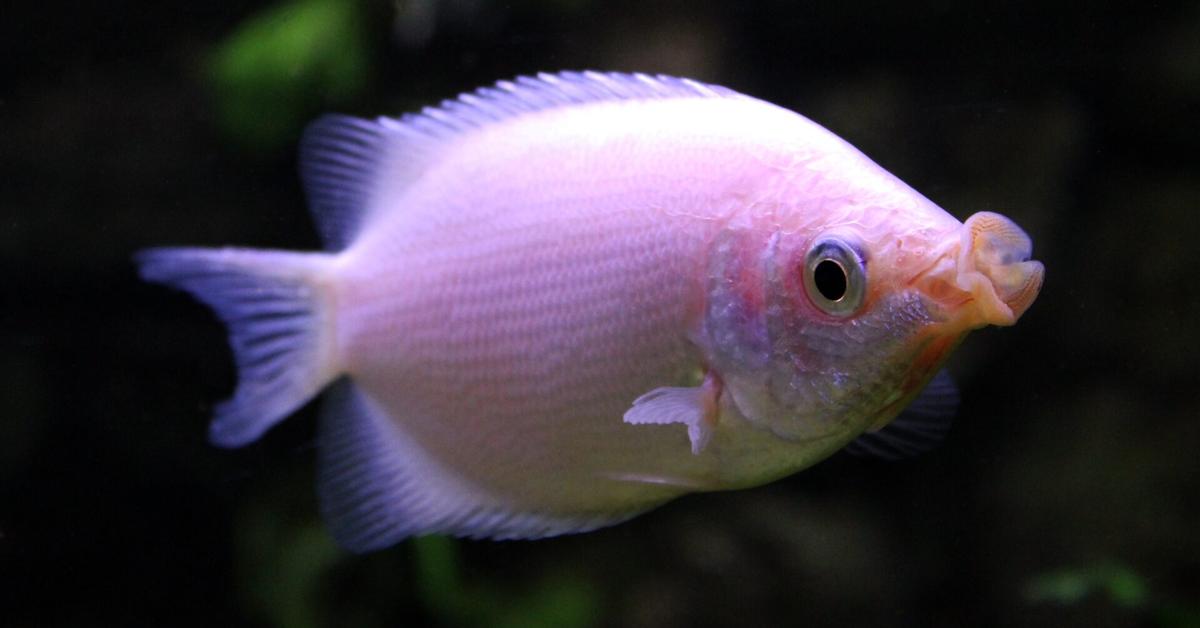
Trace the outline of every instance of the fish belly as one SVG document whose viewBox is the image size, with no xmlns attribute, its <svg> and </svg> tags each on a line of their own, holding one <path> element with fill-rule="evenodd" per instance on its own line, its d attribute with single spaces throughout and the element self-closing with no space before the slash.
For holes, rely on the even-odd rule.
<svg viewBox="0 0 1200 628">
<path fill-rule="evenodd" d="M 719 487 L 716 455 L 693 455 L 684 425 L 625 425 L 623 415 L 637 397 L 657 387 L 678 385 L 702 367 L 701 351 L 689 339 L 700 321 L 706 250 L 723 221 L 762 194 L 776 171 L 758 148 L 742 149 L 735 123 L 709 132 L 696 132 L 688 110 L 658 108 L 638 117 L 619 110 L 558 112 L 556 120 L 531 119 L 462 147 L 394 202 L 399 205 L 341 255 L 338 322 L 340 358 L 354 381 L 381 405 L 400 430 L 448 473 L 516 508 L 568 514 L 650 506 L 685 492 Z"/>
<path fill-rule="evenodd" d="M 346 348 L 352 379 L 378 401 L 405 434 L 449 471 L 492 495 L 552 512 L 574 512 L 660 501 L 682 491 L 677 483 L 700 483 L 704 471 L 691 456 L 686 430 L 680 426 L 630 426 L 621 418 L 636 397 L 654 388 L 674 384 L 696 369 L 700 359 L 686 332 L 693 323 L 697 252 L 704 244 L 701 230 L 688 233 L 674 219 L 614 202 L 597 202 L 573 212 L 516 208 L 461 227 L 455 237 L 385 258 L 353 289 L 356 333 Z M 629 482 L 628 478 L 660 477 L 668 484 Z"/>
</svg>

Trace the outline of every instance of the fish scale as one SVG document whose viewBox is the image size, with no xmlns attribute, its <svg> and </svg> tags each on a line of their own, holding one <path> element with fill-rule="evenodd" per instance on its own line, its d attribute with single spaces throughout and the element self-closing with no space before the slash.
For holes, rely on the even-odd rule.
<svg viewBox="0 0 1200 628">
<path fill-rule="evenodd" d="M 222 446 L 245 446 L 324 389 L 317 483 L 322 511 L 337 541 L 357 552 L 384 547 L 412 535 L 437 532 L 480 538 L 536 538 L 612 525 L 686 493 L 754 486 L 805 468 L 861 437 L 857 451 L 884 456 L 918 453 L 943 435 L 957 393 L 940 378 L 912 418 L 897 414 L 918 396 L 964 333 L 985 324 L 1012 325 L 1041 286 L 1042 266 L 1030 259 L 1030 240 L 1010 220 L 984 212 L 961 223 L 837 137 L 797 114 L 721 87 L 671 77 L 588 72 L 524 76 L 397 119 L 326 116 L 310 126 L 301 147 L 301 168 L 313 214 L 329 251 L 315 253 L 162 247 L 138 254 L 143 277 L 189 290 L 229 324 L 240 377 L 233 398 L 217 406 L 210 439 Z M 846 295 L 815 282 L 809 252 L 836 264 Z"/>
</svg>

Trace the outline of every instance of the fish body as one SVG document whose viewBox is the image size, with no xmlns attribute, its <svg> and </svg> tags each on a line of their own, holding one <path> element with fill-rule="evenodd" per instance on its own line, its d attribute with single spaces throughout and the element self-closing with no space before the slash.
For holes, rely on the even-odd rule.
<svg viewBox="0 0 1200 628">
<path fill-rule="evenodd" d="M 319 455 L 321 506 L 338 540 L 353 550 L 374 550 L 414 534 L 437 532 L 485 538 L 532 538 L 587 530 L 621 521 L 685 493 L 753 486 L 807 467 L 893 419 L 920 392 L 967 330 L 986 324 L 1012 324 L 1036 296 L 1043 275 L 1024 233 L 998 214 L 978 214 L 964 225 L 838 138 L 800 115 L 723 88 L 670 77 L 569 72 L 505 82 L 399 119 L 322 118 L 309 128 L 302 147 L 302 169 L 316 220 L 330 251 L 320 253 L 180 248 L 154 249 L 141 253 L 142 276 L 186 289 L 212 306 L 229 325 L 240 378 L 233 398 L 218 407 L 210 435 L 218 445 L 243 446 L 327 387 Z"/>
</svg>

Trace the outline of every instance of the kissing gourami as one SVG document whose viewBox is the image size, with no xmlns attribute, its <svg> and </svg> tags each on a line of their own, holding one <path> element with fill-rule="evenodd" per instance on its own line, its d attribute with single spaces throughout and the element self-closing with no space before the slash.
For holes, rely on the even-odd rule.
<svg viewBox="0 0 1200 628">
<path fill-rule="evenodd" d="M 944 431 L 956 392 L 938 372 L 949 353 L 972 328 L 1013 324 L 1035 299 L 1044 275 L 1024 231 L 1000 215 L 981 211 L 962 223 L 823 128 L 798 114 L 725 88 L 673 77 L 586 72 L 537 75 L 503 82 L 400 118 L 323 117 L 310 125 L 301 145 L 301 171 L 326 252 L 293 252 L 230 248 L 155 248 L 138 253 L 143 278 L 184 289 L 214 309 L 227 326 L 240 377 L 233 397 L 217 406 L 209 437 L 220 447 L 247 445 L 324 390 L 318 453 L 320 503 L 335 538 L 352 551 L 376 550 L 414 534 L 443 533 L 480 538 L 536 538 L 610 526 L 686 493 L 755 486 L 803 469 L 844 448 L 887 456 L 921 450 Z"/>
</svg>

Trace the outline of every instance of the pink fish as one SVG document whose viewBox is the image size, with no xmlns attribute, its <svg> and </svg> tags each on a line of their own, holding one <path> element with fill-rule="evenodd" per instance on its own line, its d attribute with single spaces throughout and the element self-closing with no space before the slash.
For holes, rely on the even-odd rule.
<svg viewBox="0 0 1200 628">
<path fill-rule="evenodd" d="M 936 372 L 948 354 L 971 328 L 1013 324 L 1037 296 L 1044 275 L 1025 233 L 1003 216 L 982 212 L 961 223 L 834 135 L 796 113 L 721 87 L 670 77 L 586 72 L 518 77 L 398 119 L 326 116 L 308 128 L 301 151 L 303 177 L 327 253 L 160 247 L 139 254 L 142 277 L 185 289 L 212 307 L 228 326 L 240 379 L 233 397 L 217 406 L 210 433 L 217 446 L 245 446 L 327 388 L 320 429 L 318 493 L 334 537 L 354 551 L 382 548 L 414 534 L 441 533 L 484 538 L 532 538 L 584 531 L 620 522 L 686 493 L 755 486 L 795 472 L 846 448 L 892 456 L 924 449 L 943 432 L 956 393 Z"/>
</svg>

